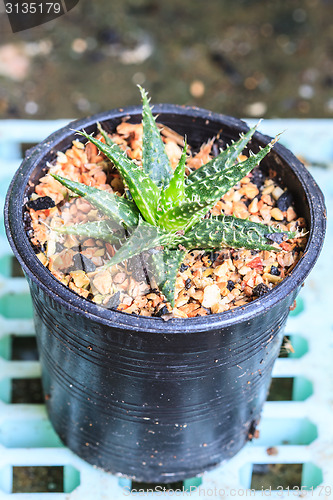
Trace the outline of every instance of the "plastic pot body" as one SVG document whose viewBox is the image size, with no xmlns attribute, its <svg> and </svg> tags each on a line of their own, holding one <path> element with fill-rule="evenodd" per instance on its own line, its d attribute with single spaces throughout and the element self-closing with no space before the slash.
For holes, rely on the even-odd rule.
<svg viewBox="0 0 333 500">
<path fill-rule="evenodd" d="M 124 110 L 117 110 L 71 124 L 53 135 L 28 154 L 13 181 L 6 200 L 5 221 L 9 241 L 28 278 L 34 306 L 36 330 L 46 402 L 50 419 L 64 443 L 79 456 L 104 470 L 129 476 L 139 481 L 154 482 L 170 482 L 194 476 L 233 456 L 254 433 L 269 386 L 273 364 L 279 352 L 286 318 L 299 289 L 319 254 L 325 230 L 324 203 L 320 190 L 310 175 L 295 157 L 282 146 L 277 146 L 266 161 L 267 168 L 274 167 L 282 181 L 293 194 L 299 215 L 305 216 L 309 230 L 309 239 L 305 253 L 290 275 L 273 290 L 260 299 L 234 310 L 201 318 L 163 320 L 159 318 L 144 318 L 102 308 L 80 297 L 56 280 L 37 259 L 24 231 L 22 218 L 24 202 L 35 182 L 44 174 L 46 162 L 54 159 L 55 151 L 68 149 L 73 138 L 72 129 L 84 128 L 89 132 L 94 131 L 98 120 L 110 131 L 128 114 L 135 123 L 141 120 L 140 110 L 135 107 Z M 188 136 L 189 144 L 200 144 L 221 131 L 227 142 L 247 130 L 247 125 L 238 120 L 202 110 L 165 105 L 155 107 L 161 122 Z M 267 144 L 268 138 L 256 132 L 251 149 Z"/>
<path fill-rule="evenodd" d="M 194 332 L 189 329 L 180 334 L 159 335 L 154 332 L 131 332 L 102 324 L 76 315 L 51 298 L 29 279 L 34 304 L 37 335 L 48 410 L 52 423 L 63 441 L 76 453 L 89 462 L 114 473 L 124 473 L 139 480 L 151 482 L 178 480 L 194 476 L 233 456 L 254 433 L 269 386 L 272 368 L 280 349 L 283 328 L 289 308 L 294 299 L 295 293 L 287 297 L 265 314 L 231 327 L 220 327 Z"/>
</svg>

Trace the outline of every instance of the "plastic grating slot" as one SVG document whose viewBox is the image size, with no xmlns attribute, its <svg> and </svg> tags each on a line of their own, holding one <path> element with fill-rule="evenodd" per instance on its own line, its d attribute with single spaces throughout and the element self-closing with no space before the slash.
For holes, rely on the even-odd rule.
<svg viewBox="0 0 333 500">
<path fill-rule="evenodd" d="M 323 484 L 323 474 L 321 469 L 312 462 L 280 462 L 275 461 L 268 463 L 265 462 L 261 463 L 247 464 L 240 470 L 241 482 L 247 492 L 257 493 L 256 497 L 267 496 L 277 498 L 281 498 L 284 493 L 283 499 L 289 496 L 306 497 L 306 491 L 309 496 L 319 498 L 328 494 L 333 493 L 333 488 Z"/>
<path fill-rule="evenodd" d="M 42 404 L 44 401 L 42 393 L 41 379 L 37 378 L 30 378 L 16 379 L 5 378 L 0 381 L 0 400 L 6 403 L 17 404 Z"/>
<path fill-rule="evenodd" d="M 265 403 L 258 428 L 259 437 L 246 445 L 233 459 L 196 479 L 189 479 L 181 483 L 190 499 L 239 497 L 264 498 L 288 498 L 301 496 L 297 489 L 307 488 L 305 498 L 331 498 L 333 494 L 333 413 L 332 406 L 333 354 L 331 309 L 331 251 L 333 244 L 332 218 L 328 217 L 328 232 L 324 248 L 319 260 L 297 299 L 297 306 L 288 319 L 285 331 L 285 342 L 273 371 L 273 384 L 290 383 L 287 393 Z M 40 379 L 40 367 L 36 357 L 31 303 L 27 285 L 5 239 L 3 224 L 0 222 L 0 499 L 47 500 L 93 500 L 139 498 L 141 494 L 129 493 L 136 487 L 141 488 L 142 484 L 105 473 L 87 464 L 65 448 L 49 422 L 44 404 L 34 404 L 30 396 L 23 402 L 12 403 L 12 397 L 20 383 L 28 385 Z M 332 120 L 266 120 L 260 127 L 262 132 L 272 136 L 282 130 L 286 130 L 281 139 L 282 143 L 311 162 L 326 163 L 328 168 L 311 167 L 311 172 L 324 191 L 328 212 L 333 209 L 333 173 L 328 166 L 333 164 L 333 133 Z M 57 129 L 65 125 L 68 121 L 23 121 L 7 120 L 0 123 L 0 201 L 3 202 L 9 182 L 22 157 L 22 146 L 35 144 Z M 280 484 L 268 473 L 286 470 Z M 161 491 L 149 494 L 149 498 L 161 498 Z M 176 497 L 176 488 L 164 494 Z M 288 470 L 292 472 L 292 478 L 287 482 Z M 21 490 L 17 489 L 19 475 Z M 268 485 L 266 490 L 261 489 L 263 484 Z M 280 485 L 285 489 L 273 490 Z"/>
<path fill-rule="evenodd" d="M 15 466 L 7 466 L 0 470 L 0 498 L 2 498 L 1 491 L 6 494 L 29 493 L 63 493 L 68 494 L 75 490 L 80 485 L 80 472 L 70 465 L 64 466 L 43 466 L 25 465 Z M 41 498 L 39 495 L 35 498 Z M 51 498 L 55 498 L 52 494 Z"/>
<path fill-rule="evenodd" d="M 139 490 L 143 492 L 155 492 L 164 488 L 165 488 L 166 491 L 176 491 L 183 490 L 184 486 L 182 481 L 175 482 L 162 485 L 157 483 L 142 483 L 134 481 L 132 481 L 130 486 L 131 492 L 139 491 Z M 126 486 L 125 489 L 126 491 Z"/>
<path fill-rule="evenodd" d="M 261 491 L 267 491 L 274 490 L 278 492 L 285 491 L 289 491 L 295 496 L 302 496 L 302 492 L 311 492 L 317 488 L 323 481 L 323 476 L 321 471 L 318 467 L 311 463 L 273 463 L 268 464 L 253 464 L 250 489 Z"/>
<path fill-rule="evenodd" d="M 155 493 L 160 495 L 164 494 L 169 495 L 184 493 L 191 493 L 195 491 L 202 483 L 202 479 L 197 477 L 181 481 L 162 484 L 158 483 L 149 483 L 133 481 L 123 478 L 119 480 L 119 485 L 122 487 L 124 496 L 125 496 L 131 493 L 134 494 L 150 494 Z"/>
<path fill-rule="evenodd" d="M 43 404 L 44 400 L 43 396 L 41 380 L 40 378 L 26 378 L 22 379 L 13 379 L 11 382 L 11 404 Z"/>
<path fill-rule="evenodd" d="M 264 490 L 270 488 L 274 490 L 290 488 L 290 490 L 296 489 L 300 487 L 302 480 L 302 464 L 253 464 L 251 483 L 250 488 L 257 490 Z"/>
<path fill-rule="evenodd" d="M 37 143 L 35 142 L 21 142 L 20 144 L 20 148 L 21 156 L 24 157 L 28 151 L 37 145 Z"/>
<path fill-rule="evenodd" d="M 11 360 L 29 361 L 38 360 L 38 354 L 36 338 L 35 336 L 29 336 L 23 337 L 16 335 L 11 335 Z"/>
<path fill-rule="evenodd" d="M 309 349 L 308 343 L 306 339 L 300 335 L 294 334 L 296 335 L 285 335 L 279 354 L 279 358 L 294 358 L 298 359 L 305 355 Z"/>
<path fill-rule="evenodd" d="M 31 466 L 29 467 L 13 467 L 13 478 L 12 491 L 13 493 L 36 492 L 63 492 L 63 467 L 56 466 L 52 467 L 35 467 Z"/>
<path fill-rule="evenodd" d="M 289 377 L 273 378 L 271 383 L 267 401 L 304 401 L 313 394 L 313 386 L 311 381 L 302 376 L 293 378 Z"/>
<path fill-rule="evenodd" d="M 17 335 L 11 334 L 13 335 L 6 335 L 0 338 L 0 357 L 5 360 L 22 361 L 33 361 L 38 360 L 38 353 L 36 340 L 36 336 L 32 336 L 22 337 Z"/>
<path fill-rule="evenodd" d="M 24 277 L 24 274 L 21 267 L 19 263 L 14 255 L 4 255 L 0 260 L 0 274 L 6 278 L 11 277 Z"/>
<path fill-rule="evenodd" d="M 137 492 L 142 492 L 144 491 L 148 493 L 155 492 L 166 492 L 164 491 L 173 492 L 188 492 L 199 486 L 201 483 L 201 478 L 194 478 L 187 480 L 164 484 L 152 483 L 143 483 L 132 481 L 131 484 L 130 490 L 132 493 Z"/>
</svg>

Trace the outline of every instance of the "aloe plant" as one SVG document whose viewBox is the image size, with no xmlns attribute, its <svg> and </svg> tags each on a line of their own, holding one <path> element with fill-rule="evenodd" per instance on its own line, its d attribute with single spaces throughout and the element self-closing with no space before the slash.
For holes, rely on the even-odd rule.
<svg viewBox="0 0 333 500">
<path fill-rule="evenodd" d="M 99 123 L 98 128 L 105 142 L 83 131 L 77 131 L 100 150 L 116 167 L 123 178 L 128 196 L 120 196 L 52 174 L 54 178 L 67 188 L 76 194 L 84 197 L 107 218 L 106 220 L 62 227 L 58 231 L 62 233 L 93 237 L 107 241 L 120 247 L 104 267 L 113 266 L 141 253 L 154 249 L 151 256 L 153 275 L 161 291 L 174 307 L 175 284 L 177 273 L 187 251 L 193 249 L 214 249 L 224 246 L 262 250 L 280 251 L 276 246 L 270 244 L 269 234 L 281 232 L 278 228 L 237 218 L 232 216 L 206 216 L 216 202 L 254 168 L 271 150 L 278 138 L 274 139 L 256 154 L 250 152 L 250 156 L 244 161 L 238 163 L 237 159 L 249 142 L 257 127 L 252 128 L 210 161 L 188 175 L 185 174 L 187 144 L 186 140 L 178 166 L 172 170 L 160 133 L 150 107 L 147 93 L 140 87 L 143 106 L 142 120 L 143 130 L 142 164 L 140 165 L 131 160 L 121 148 L 113 142 Z M 285 238 L 295 238 L 295 232 L 286 232 Z"/>
</svg>

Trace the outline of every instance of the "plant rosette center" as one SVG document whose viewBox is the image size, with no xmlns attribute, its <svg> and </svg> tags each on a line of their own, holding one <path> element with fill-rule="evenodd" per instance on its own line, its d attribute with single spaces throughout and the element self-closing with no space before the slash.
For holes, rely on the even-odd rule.
<svg viewBox="0 0 333 500">
<path fill-rule="evenodd" d="M 77 138 L 66 152 L 59 151 L 47 174 L 40 179 L 26 207 L 25 218 L 26 229 L 39 259 L 59 281 L 83 297 L 105 307 L 145 316 L 188 318 L 223 312 L 243 305 L 262 296 L 282 281 L 300 259 L 306 245 L 305 220 L 297 216 L 290 193 L 276 181 L 276 177 L 258 165 L 274 147 L 275 139 L 255 153 L 249 148 L 256 126 L 228 145 L 218 135 L 194 150 L 177 132 L 155 122 L 145 90 L 140 89 L 143 103 L 142 123 L 134 124 L 124 121 L 114 131 L 108 132 L 99 124 L 97 134 L 90 135 L 80 130 L 81 143 Z"/>
</svg>

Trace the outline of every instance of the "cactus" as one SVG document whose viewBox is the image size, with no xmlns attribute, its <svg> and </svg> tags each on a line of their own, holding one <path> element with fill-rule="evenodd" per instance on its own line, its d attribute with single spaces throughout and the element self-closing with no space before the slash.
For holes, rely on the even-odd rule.
<svg viewBox="0 0 333 500">
<path fill-rule="evenodd" d="M 282 232 L 276 227 L 224 215 L 206 217 L 210 210 L 222 196 L 253 169 L 271 150 L 277 140 L 277 136 L 256 154 L 251 153 L 245 161 L 237 162 L 237 158 L 249 142 L 257 127 L 253 127 L 206 164 L 188 175 L 185 174 L 186 154 L 187 147 L 186 142 L 178 165 L 173 172 L 145 91 L 140 87 L 143 106 L 142 118 L 143 136 L 142 166 L 131 160 L 119 146 L 115 144 L 98 123 L 98 128 L 104 141 L 98 139 L 81 130 L 77 132 L 96 146 L 116 166 L 126 185 L 128 196 L 122 197 L 51 174 L 59 182 L 74 193 L 84 197 L 107 218 L 106 220 L 66 226 L 57 230 L 61 233 L 95 237 L 117 245 L 118 249 L 115 254 L 105 265 L 106 267 L 115 265 L 143 252 L 158 247 L 160 251 L 153 253 L 151 258 L 154 278 L 161 291 L 173 307 L 176 275 L 188 249 L 215 249 L 222 246 L 279 251 L 279 247 L 272 245 L 269 236 L 273 233 Z M 295 238 L 296 232 L 286 232 L 281 235 L 286 239 Z"/>
</svg>

